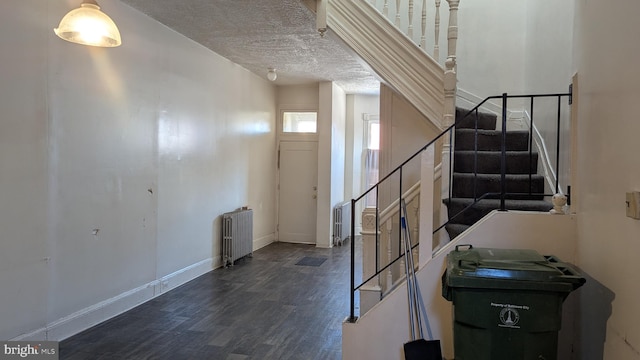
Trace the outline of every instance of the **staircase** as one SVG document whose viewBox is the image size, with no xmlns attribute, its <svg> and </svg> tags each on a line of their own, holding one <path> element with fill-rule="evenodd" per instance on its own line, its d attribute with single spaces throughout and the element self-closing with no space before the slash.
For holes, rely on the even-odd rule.
<svg viewBox="0 0 640 360">
<path fill-rule="evenodd" d="M 457 124 L 455 135 L 453 181 L 451 197 L 443 200 L 447 208 L 449 217 L 452 221 L 445 227 L 451 239 L 453 239 L 490 212 L 500 208 L 502 131 L 496 129 L 496 115 L 488 113 L 472 113 L 463 118 L 469 111 L 459 108 L 455 110 Z M 505 183 L 506 199 L 505 204 L 507 210 L 539 211 L 544 212 L 548 211 L 554 206 L 549 202 L 544 200 L 544 177 L 538 174 L 538 151 L 529 151 L 529 130 L 506 131 L 506 168 Z"/>
</svg>

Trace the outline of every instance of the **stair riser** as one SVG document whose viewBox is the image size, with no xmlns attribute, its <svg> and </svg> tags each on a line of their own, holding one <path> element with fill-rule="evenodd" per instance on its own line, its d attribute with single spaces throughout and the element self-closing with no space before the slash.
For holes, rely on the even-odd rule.
<svg viewBox="0 0 640 360">
<path fill-rule="evenodd" d="M 501 151 L 502 137 L 502 133 L 495 131 L 497 132 L 485 133 L 478 133 L 477 135 L 478 141 L 477 150 L 482 151 Z M 506 143 L 506 151 L 528 151 L 529 135 L 525 132 L 507 132 Z M 475 135 L 473 131 L 464 129 L 456 131 L 455 146 L 455 150 L 475 150 Z"/>
<path fill-rule="evenodd" d="M 477 124 L 477 129 L 495 130 L 496 128 L 497 117 L 495 115 L 486 113 L 478 112 L 476 117 L 476 113 L 474 112 L 467 116 L 462 120 L 458 121 L 462 116 L 467 114 L 469 110 L 465 110 L 457 108 L 456 111 L 456 118 L 457 128 L 466 128 L 475 129 Z"/>
<path fill-rule="evenodd" d="M 473 172 L 475 168 L 478 173 L 493 174 L 497 174 L 501 173 L 501 159 L 500 154 L 493 153 L 491 154 L 477 154 L 477 162 L 473 152 L 463 152 L 465 153 L 456 152 L 454 162 L 454 171 L 459 173 L 464 172 Z M 520 153 L 516 155 L 507 153 L 506 162 L 506 173 L 513 174 L 533 174 L 537 173 L 538 157 L 538 153 L 532 153 L 530 158 L 529 153 Z"/>
<path fill-rule="evenodd" d="M 458 216 L 453 221 L 453 223 L 467 225 L 472 225 L 476 222 L 481 219 L 493 210 L 499 209 L 499 200 L 490 200 L 490 203 L 481 203 L 477 204 Z M 544 212 L 548 211 L 553 207 L 552 204 L 538 201 L 534 203 L 519 203 L 514 206 L 514 200 L 507 200 L 506 205 L 507 210 L 537 211 Z M 467 206 L 472 203 L 470 200 L 465 201 L 461 201 L 454 199 L 450 202 L 446 199 L 442 201 L 448 208 L 448 214 L 450 218 L 457 214 Z"/>
<path fill-rule="evenodd" d="M 501 164 L 503 133 L 495 130 L 496 119 L 495 115 L 473 113 L 462 121 L 457 121 L 454 144 L 454 170 L 451 199 L 444 199 L 451 223 L 445 227 L 452 239 L 492 211 L 500 208 L 501 176 Z M 521 195 L 506 195 L 505 206 L 507 210 L 537 211 L 545 212 L 553 208 L 552 204 L 544 200 L 545 181 L 543 176 L 538 175 L 538 153 L 529 153 L 530 135 L 528 131 L 507 131 L 505 143 L 506 150 L 505 189 L 507 193 L 517 193 Z M 473 203 L 473 199 L 481 197 L 487 193 L 492 193 L 496 195 L 487 196 L 477 204 L 460 214 L 467 206 Z M 457 109 L 456 121 L 468 111 Z"/>
<path fill-rule="evenodd" d="M 470 197 L 479 196 L 486 193 L 501 193 L 501 182 L 498 175 L 490 178 L 480 176 L 476 178 L 471 175 L 463 175 L 454 174 L 453 188 L 452 193 L 453 197 Z M 507 193 L 530 194 L 544 194 L 544 179 L 538 175 L 533 176 L 530 181 L 525 174 L 516 180 L 510 178 L 506 182 L 505 190 Z M 474 195 L 474 188 L 476 189 Z"/>
<path fill-rule="evenodd" d="M 463 213 L 457 216 L 453 221 L 453 223 L 467 225 L 472 225 L 481 219 L 489 213 L 496 209 L 490 208 L 472 207 Z M 464 206 L 456 203 L 452 203 L 448 206 L 449 214 L 450 218 L 464 209 Z"/>
</svg>

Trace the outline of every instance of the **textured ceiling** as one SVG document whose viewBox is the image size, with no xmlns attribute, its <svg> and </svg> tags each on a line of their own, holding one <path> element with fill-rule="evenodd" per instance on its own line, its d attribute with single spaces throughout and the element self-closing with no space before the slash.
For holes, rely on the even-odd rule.
<svg viewBox="0 0 640 360">
<path fill-rule="evenodd" d="M 299 0 L 120 0 L 125 3 L 226 58 L 261 76 L 265 76 L 269 68 L 276 68 L 278 75 L 276 85 L 302 84 L 319 81 L 333 81 L 348 93 L 378 93 L 379 83 L 369 70 L 336 39 L 331 36 L 321 38 L 315 28 L 315 15 Z"/>
</svg>

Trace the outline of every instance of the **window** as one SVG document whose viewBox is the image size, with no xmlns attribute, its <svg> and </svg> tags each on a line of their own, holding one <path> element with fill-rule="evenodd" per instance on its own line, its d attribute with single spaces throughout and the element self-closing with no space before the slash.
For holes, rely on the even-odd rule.
<svg viewBox="0 0 640 360">
<path fill-rule="evenodd" d="M 379 159 L 380 137 L 380 128 L 379 119 L 377 115 L 364 114 L 365 126 L 365 132 L 364 136 L 366 145 L 364 151 L 364 169 L 365 167 L 364 181 L 366 189 L 368 189 L 377 183 L 379 178 Z M 376 207 L 376 192 L 369 192 L 365 198 L 365 206 L 370 207 L 368 206 Z"/>
<path fill-rule="evenodd" d="M 283 124 L 282 128 L 284 133 L 317 133 L 317 112 L 283 112 Z"/>
<path fill-rule="evenodd" d="M 367 149 L 374 150 L 379 150 L 380 134 L 380 129 L 379 122 L 368 121 L 368 131 L 367 136 L 368 142 Z"/>
</svg>

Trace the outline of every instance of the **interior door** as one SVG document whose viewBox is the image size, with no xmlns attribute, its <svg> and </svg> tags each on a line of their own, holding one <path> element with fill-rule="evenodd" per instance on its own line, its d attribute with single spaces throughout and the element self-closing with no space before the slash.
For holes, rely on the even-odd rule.
<svg viewBox="0 0 640 360">
<path fill-rule="evenodd" d="M 317 186 L 317 158 L 318 148 L 317 141 L 281 141 L 280 146 L 279 171 L 279 241 L 286 242 L 316 244 Z"/>
</svg>

